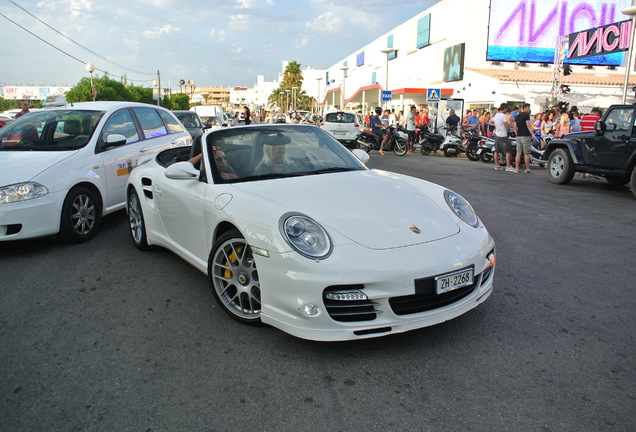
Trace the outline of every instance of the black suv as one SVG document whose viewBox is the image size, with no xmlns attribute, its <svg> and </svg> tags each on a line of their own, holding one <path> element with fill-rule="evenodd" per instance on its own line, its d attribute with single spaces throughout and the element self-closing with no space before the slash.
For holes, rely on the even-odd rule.
<svg viewBox="0 0 636 432">
<path fill-rule="evenodd" d="M 548 176 L 551 182 L 559 184 L 568 184 L 577 172 L 586 173 L 605 177 L 610 184 L 619 185 L 630 184 L 633 193 L 636 198 L 636 115 L 636 104 L 632 105 L 614 105 L 609 108 L 601 120 L 596 122 L 594 131 L 577 132 L 568 134 L 561 139 L 552 140 L 545 151 L 548 158 L 547 168 Z"/>
</svg>

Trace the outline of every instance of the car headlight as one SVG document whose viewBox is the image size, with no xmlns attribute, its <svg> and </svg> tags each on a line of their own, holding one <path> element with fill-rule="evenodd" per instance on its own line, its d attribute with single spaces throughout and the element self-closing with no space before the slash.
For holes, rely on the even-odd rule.
<svg viewBox="0 0 636 432">
<path fill-rule="evenodd" d="M 48 189 L 42 185 L 34 182 L 27 182 L 15 184 L 0 187 L 0 203 L 6 203 L 17 202 L 36 198 L 44 196 L 48 193 Z"/>
<path fill-rule="evenodd" d="M 322 259 L 328 257 L 332 249 L 330 238 L 324 229 L 314 220 L 304 215 L 296 214 L 291 215 L 287 214 L 281 218 L 280 230 L 286 242 L 302 255 L 309 258 L 316 259 Z"/>
<path fill-rule="evenodd" d="M 458 217 L 471 226 L 476 227 L 479 225 L 479 220 L 475 212 L 470 204 L 463 197 L 456 193 L 449 190 L 446 190 L 444 193 L 445 200 L 450 208 Z"/>
</svg>

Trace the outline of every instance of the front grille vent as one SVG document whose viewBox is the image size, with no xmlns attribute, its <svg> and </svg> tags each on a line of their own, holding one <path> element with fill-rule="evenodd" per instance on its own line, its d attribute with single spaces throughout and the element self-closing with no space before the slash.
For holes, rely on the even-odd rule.
<svg viewBox="0 0 636 432">
<path fill-rule="evenodd" d="M 447 306 L 464 298 L 471 294 L 479 284 L 479 278 L 476 279 L 474 284 L 438 295 L 435 291 L 433 278 L 429 278 L 416 281 L 416 288 L 416 294 L 390 298 L 389 303 L 393 311 L 397 315 L 406 315 L 424 312 Z M 419 287 L 417 283 L 420 282 Z"/>
</svg>

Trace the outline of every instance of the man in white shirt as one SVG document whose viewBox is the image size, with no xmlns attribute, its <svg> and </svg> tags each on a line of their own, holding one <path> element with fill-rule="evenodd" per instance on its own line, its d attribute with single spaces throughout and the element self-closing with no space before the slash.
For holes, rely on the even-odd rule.
<svg viewBox="0 0 636 432">
<path fill-rule="evenodd" d="M 504 170 L 512 172 L 519 172 L 511 166 L 511 152 L 512 150 L 510 142 L 508 138 L 508 131 L 510 127 L 507 115 L 509 108 L 508 104 L 502 103 L 493 119 L 494 127 L 495 127 L 494 134 L 495 143 L 494 146 L 494 154 L 495 170 Z M 505 168 L 499 165 L 498 154 L 501 152 L 505 154 L 506 162 L 506 166 Z"/>
</svg>

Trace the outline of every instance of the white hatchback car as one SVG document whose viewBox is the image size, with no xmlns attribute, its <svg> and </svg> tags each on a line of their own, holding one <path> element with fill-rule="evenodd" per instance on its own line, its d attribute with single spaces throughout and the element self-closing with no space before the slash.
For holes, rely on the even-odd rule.
<svg viewBox="0 0 636 432">
<path fill-rule="evenodd" d="M 321 128 L 328 132 L 341 143 L 347 145 L 354 145 L 359 132 L 360 124 L 356 113 L 348 111 L 332 111 L 326 113 L 321 123 Z"/>
<path fill-rule="evenodd" d="M 130 173 L 137 165 L 140 157 L 173 147 L 191 146 L 192 138 L 176 117 L 168 110 L 152 105 L 127 102 L 84 102 L 32 112 L 15 120 L 0 130 L 0 241 L 15 240 L 58 234 L 66 241 L 79 242 L 92 238 L 98 230 L 102 215 L 125 208 L 125 187 Z"/>
</svg>

